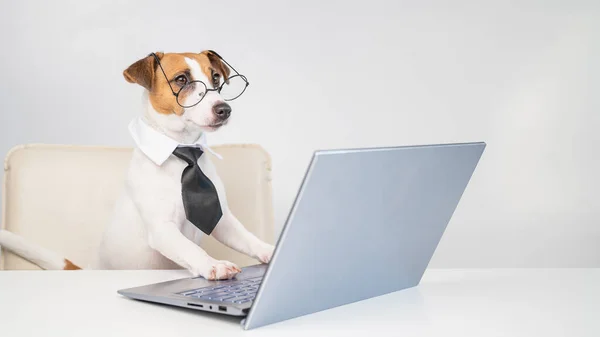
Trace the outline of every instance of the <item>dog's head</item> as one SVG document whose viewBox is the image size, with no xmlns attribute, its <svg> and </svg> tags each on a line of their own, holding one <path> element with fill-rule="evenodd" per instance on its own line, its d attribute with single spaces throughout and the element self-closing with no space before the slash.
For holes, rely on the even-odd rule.
<svg viewBox="0 0 600 337">
<path fill-rule="evenodd" d="M 170 121 L 174 119 L 183 126 L 188 127 L 199 128 L 204 131 L 214 131 L 228 122 L 232 109 L 225 101 L 220 92 L 213 90 L 229 80 L 230 70 L 218 55 L 211 51 L 204 51 L 200 53 L 165 53 L 157 52 L 139 60 L 128 67 L 123 73 L 126 80 L 131 83 L 136 83 L 148 90 L 150 103 L 159 114 L 169 116 Z"/>
</svg>

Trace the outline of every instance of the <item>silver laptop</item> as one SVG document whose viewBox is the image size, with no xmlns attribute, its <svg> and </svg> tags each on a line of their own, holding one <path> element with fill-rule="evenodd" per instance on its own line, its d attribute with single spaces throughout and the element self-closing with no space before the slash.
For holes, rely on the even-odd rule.
<svg viewBox="0 0 600 337">
<path fill-rule="evenodd" d="M 260 264 L 243 268 L 234 280 L 208 281 L 203 278 L 188 278 L 121 290 L 120 294 L 135 299 L 240 317 L 243 329 L 250 329 L 416 286 L 420 281 L 433 254 L 485 148 L 485 142 L 473 143 L 320 151 L 314 153 L 277 244 L 271 263 L 267 265 Z"/>
</svg>

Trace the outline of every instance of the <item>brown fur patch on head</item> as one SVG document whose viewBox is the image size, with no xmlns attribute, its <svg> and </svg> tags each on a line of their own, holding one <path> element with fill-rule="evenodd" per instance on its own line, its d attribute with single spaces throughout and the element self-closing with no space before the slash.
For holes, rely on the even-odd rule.
<svg viewBox="0 0 600 337">
<path fill-rule="evenodd" d="M 165 76 L 160 68 L 158 63 L 153 55 L 149 55 L 137 61 L 128 67 L 123 73 L 126 80 L 131 83 L 135 83 L 140 85 L 149 91 L 149 95 L 150 101 L 155 110 L 164 114 L 170 114 L 174 113 L 179 114 L 183 114 L 183 108 L 177 104 L 176 98 L 173 94 Z M 178 54 L 165 54 L 160 51 L 155 53 L 166 73 L 168 78 L 182 68 L 187 68 L 184 58 Z M 172 88 L 177 92 L 178 88 Z"/>
<path fill-rule="evenodd" d="M 212 67 L 222 76 L 224 81 L 228 84 L 228 79 L 230 74 L 230 70 L 229 68 L 214 51 L 208 51 L 204 51 L 200 54 L 202 55 L 206 55 Z"/>
<path fill-rule="evenodd" d="M 177 103 L 177 99 L 173 94 L 171 88 L 177 93 L 182 88 L 173 80 L 178 76 L 184 74 L 189 74 L 190 70 L 185 58 L 185 54 L 173 53 L 168 53 L 163 56 L 160 61 L 165 73 L 164 75 L 160 68 L 156 68 L 154 81 L 150 93 L 150 102 L 158 113 L 169 114 L 173 113 L 180 115 L 184 113 L 184 108 Z M 179 94 L 180 103 L 185 101 L 185 92 Z"/>
<path fill-rule="evenodd" d="M 69 260 L 68 259 L 64 259 L 65 265 L 63 268 L 63 270 L 80 270 L 81 268 L 74 264 Z"/>
<path fill-rule="evenodd" d="M 151 90 L 155 75 L 155 71 L 158 65 L 154 56 L 150 55 L 137 61 L 124 70 L 123 75 L 128 82 L 132 83 L 136 83 L 140 85 L 148 90 Z M 164 54 L 160 52 L 155 53 L 160 60 Z"/>
<path fill-rule="evenodd" d="M 229 68 L 220 60 L 220 58 L 210 51 L 204 51 L 198 54 L 190 53 L 182 54 L 186 57 L 196 60 L 199 64 L 202 71 L 209 81 L 206 86 L 213 86 L 212 79 L 214 73 L 220 74 L 223 79 L 227 83 L 230 72 Z"/>
</svg>

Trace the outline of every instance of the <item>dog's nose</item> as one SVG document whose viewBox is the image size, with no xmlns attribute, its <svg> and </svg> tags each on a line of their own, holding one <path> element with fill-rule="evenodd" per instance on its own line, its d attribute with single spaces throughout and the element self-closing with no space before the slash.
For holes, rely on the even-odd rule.
<svg viewBox="0 0 600 337">
<path fill-rule="evenodd" d="M 230 105 L 224 102 L 217 104 L 213 106 L 213 111 L 216 116 L 220 119 L 224 120 L 228 118 L 230 116 L 232 109 Z"/>
</svg>

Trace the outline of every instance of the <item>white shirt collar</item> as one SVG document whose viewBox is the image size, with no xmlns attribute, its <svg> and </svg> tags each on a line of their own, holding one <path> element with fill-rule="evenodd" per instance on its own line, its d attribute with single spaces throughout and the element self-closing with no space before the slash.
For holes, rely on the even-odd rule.
<svg viewBox="0 0 600 337">
<path fill-rule="evenodd" d="M 164 163 L 178 146 L 199 147 L 209 152 L 219 159 L 223 158 L 207 146 L 205 134 L 203 132 L 198 140 L 191 144 L 183 144 L 159 132 L 144 122 L 141 117 L 137 117 L 130 122 L 129 127 L 129 131 L 134 141 L 139 149 L 155 163 L 160 166 Z"/>
</svg>

